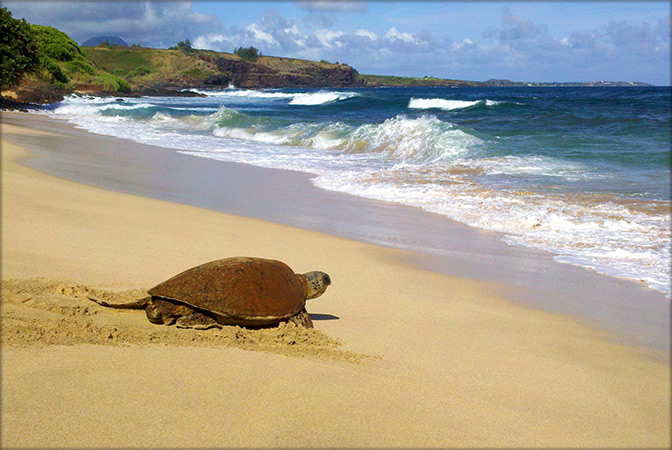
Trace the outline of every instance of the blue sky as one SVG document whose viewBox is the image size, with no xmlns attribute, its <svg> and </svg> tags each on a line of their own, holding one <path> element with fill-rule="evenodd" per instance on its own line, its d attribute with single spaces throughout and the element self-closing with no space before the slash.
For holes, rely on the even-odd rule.
<svg viewBox="0 0 672 450">
<path fill-rule="evenodd" d="M 493 78 L 504 78 L 519 81 L 584 81 L 607 80 L 640 81 L 658 85 L 670 85 L 670 2 L 402 2 L 305 1 L 283 2 L 20 2 L 4 1 L 3 6 L 32 23 L 54 26 L 66 32 L 79 43 L 93 36 L 104 35 L 118 36 L 130 43 L 162 48 L 174 45 L 181 40 L 189 39 L 195 47 L 231 52 L 237 46 L 256 46 L 263 54 L 347 63 L 363 73 L 409 76 L 430 76 L 481 81 Z"/>
</svg>

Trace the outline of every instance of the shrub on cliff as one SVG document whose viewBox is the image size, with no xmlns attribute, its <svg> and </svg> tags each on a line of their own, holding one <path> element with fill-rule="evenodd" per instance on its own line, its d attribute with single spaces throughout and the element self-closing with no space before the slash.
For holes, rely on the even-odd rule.
<svg viewBox="0 0 672 450">
<path fill-rule="evenodd" d="M 50 76 L 52 82 L 57 82 L 63 84 L 68 83 L 70 77 L 79 74 L 85 74 L 92 76 L 97 75 L 98 69 L 94 68 L 76 43 L 65 33 L 53 27 L 33 24 L 31 27 L 35 34 L 37 47 L 41 56 L 42 78 Z"/>
<path fill-rule="evenodd" d="M 41 67 L 52 77 L 49 81 L 56 83 L 67 84 L 68 80 L 67 76 L 63 72 L 60 66 L 52 59 L 48 58 L 44 58 L 41 63 Z M 44 73 L 41 74 L 43 79 L 47 77 Z"/>
<path fill-rule="evenodd" d="M 32 25 L 36 40 L 41 56 L 42 78 L 49 77 L 51 82 L 71 89 L 82 84 L 99 84 L 105 92 L 130 92 L 130 86 L 128 82 L 117 75 L 105 72 L 95 67 L 86 55 L 75 42 L 65 33 L 55 28 L 48 26 Z"/>
<path fill-rule="evenodd" d="M 115 92 L 127 93 L 131 91 L 130 84 L 124 79 L 114 75 L 110 73 L 101 72 L 98 79 L 102 84 L 103 90 L 107 92 Z"/>
<path fill-rule="evenodd" d="M 130 71 L 127 76 L 130 78 L 145 75 L 153 72 L 153 70 L 145 66 L 138 66 Z"/>
<path fill-rule="evenodd" d="M 71 73 L 84 73 L 90 75 L 96 75 L 97 71 L 92 65 L 82 60 L 75 60 L 68 62 L 65 66 L 67 71 Z"/>
<path fill-rule="evenodd" d="M 6 7 L 0 8 L 0 89 L 5 89 L 13 87 L 19 83 L 24 74 L 29 73 L 37 69 L 40 59 L 33 32 L 29 24 L 23 19 L 14 19 L 10 11 Z"/>
<path fill-rule="evenodd" d="M 169 49 L 174 50 L 178 50 L 187 53 L 191 52 L 193 50 L 192 47 L 191 43 L 189 39 L 185 40 L 187 41 L 182 41 L 178 42 L 177 46 L 170 47 Z"/>
<path fill-rule="evenodd" d="M 33 24 L 32 28 L 36 35 L 38 48 L 42 56 L 47 56 L 58 61 L 68 62 L 77 59 L 84 59 L 84 56 L 76 42 L 69 38 L 67 34 L 53 27 Z"/>
<path fill-rule="evenodd" d="M 249 47 L 245 48 L 242 47 L 234 49 L 234 54 L 238 55 L 242 59 L 246 61 L 250 61 L 255 62 L 262 54 L 254 47 Z"/>
</svg>

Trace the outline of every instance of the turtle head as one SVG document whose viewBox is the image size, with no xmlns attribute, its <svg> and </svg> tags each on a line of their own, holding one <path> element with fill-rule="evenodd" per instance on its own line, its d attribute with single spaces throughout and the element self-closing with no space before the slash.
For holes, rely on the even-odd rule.
<svg viewBox="0 0 672 450">
<path fill-rule="evenodd" d="M 303 274 L 297 274 L 301 282 L 306 300 L 312 299 L 318 297 L 324 293 L 327 288 L 331 283 L 331 279 L 326 273 L 318 271 L 314 271 Z"/>
</svg>

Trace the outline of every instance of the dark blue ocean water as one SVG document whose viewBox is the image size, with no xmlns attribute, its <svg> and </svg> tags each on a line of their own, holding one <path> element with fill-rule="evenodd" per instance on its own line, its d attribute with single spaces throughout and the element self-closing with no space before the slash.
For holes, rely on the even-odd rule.
<svg viewBox="0 0 672 450">
<path fill-rule="evenodd" d="M 51 114 L 63 117 L 88 130 L 175 149 L 199 157 L 252 164 L 312 173 L 315 186 L 381 200 L 402 203 L 435 212 L 472 226 L 501 232 L 505 242 L 548 250 L 560 261 L 588 267 L 609 275 L 643 281 L 653 288 L 670 294 L 670 238 L 671 88 L 640 87 L 610 88 L 525 88 L 402 88 L 256 91 L 231 88 L 219 91 L 201 91 L 206 97 L 115 99 L 71 97 L 53 106 Z"/>
</svg>

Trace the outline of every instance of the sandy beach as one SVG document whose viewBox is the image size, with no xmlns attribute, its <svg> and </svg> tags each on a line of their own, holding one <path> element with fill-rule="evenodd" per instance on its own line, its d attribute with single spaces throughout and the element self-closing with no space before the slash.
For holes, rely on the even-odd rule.
<svg viewBox="0 0 672 450">
<path fill-rule="evenodd" d="M 22 163 L 40 154 L 5 137 L 41 143 L 76 142 L 75 159 L 93 173 L 111 171 L 120 164 L 112 154 L 108 163 L 87 160 L 83 151 L 97 145 L 98 140 L 50 121 L 47 132 L 34 115 L 2 112 L 2 389 L 0 443 L 4 448 L 49 447 L 192 447 L 358 448 L 369 447 L 585 447 L 660 448 L 670 447 L 670 368 L 668 351 L 637 345 L 576 317 L 529 307 L 510 301 L 513 286 L 494 276 L 489 279 L 432 271 L 431 259 L 416 252 L 385 247 L 300 228 L 183 204 L 178 192 L 163 196 L 173 202 L 95 187 L 51 176 Z M 323 296 L 307 304 L 316 326 L 312 331 L 287 327 L 265 330 L 228 329 L 196 331 L 151 325 L 142 312 L 104 309 L 86 299 L 90 294 L 130 299 L 180 271 L 203 262 L 238 255 L 281 259 L 298 272 L 321 270 L 329 273 L 334 283 Z M 128 160 L 129 177 L 149 176 Z M 274 171 L 279 186 L 290 182 Z M 273 196 L 259 188 L 253 195 Z M 349 207 L 346 200 L 329 208 Z"/>
</svg>

